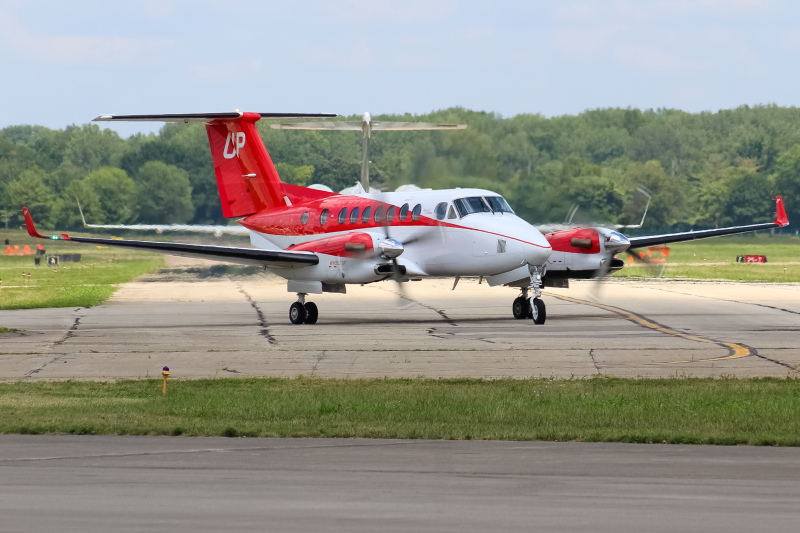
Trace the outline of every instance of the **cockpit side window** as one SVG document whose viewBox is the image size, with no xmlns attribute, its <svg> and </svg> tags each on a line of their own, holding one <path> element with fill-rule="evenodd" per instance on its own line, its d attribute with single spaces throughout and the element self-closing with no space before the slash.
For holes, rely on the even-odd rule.
<svg viewBox="0 0 800 533">
<path fill-rule="evenodd" d="M 449 208 L 448 214 L 447 217 L 449 219 L 454 219 L 458 218 L 457 214 L 456 213 L 455 208 L 451 205 Z"/>
<path fill-rule="evenodd" d="M 492 212 L 488 204 L 480 197 L 470 197 L 466 198 L 462 198 L 454 200 L 454 204 L 459 213 L 460 217 L 464 217 L 471 214 L 485 212 Z"/>
<path fill-rule="evenodd" d="M 514 213 L 510 206 L 504 198 L 500 196 L 489 196 L 484 198 L 489 204 L 493 212 L 498 213 Z"/>
</svg>

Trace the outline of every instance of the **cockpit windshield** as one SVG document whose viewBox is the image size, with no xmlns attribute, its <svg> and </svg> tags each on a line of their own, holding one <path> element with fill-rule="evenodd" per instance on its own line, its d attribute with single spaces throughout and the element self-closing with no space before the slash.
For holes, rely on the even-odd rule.
<svg viewBox="0 0 800 533">
<path fill-rule="evenodd" d="M 490 197 L 485 197 L 491 208 L 495 213 L 514 213 L 510 206 L 504 198 L 500 196 L 488 196 Z"/>
<path fill-rule="evenodd" d="M 463 198 L 457 199 L 453 202 L 461 217 L 464 217 L 471 214 L 485 212 L 491 212 L 489 205 L 480 197 L 469 197 L 467 198 Z"/>
</svg>

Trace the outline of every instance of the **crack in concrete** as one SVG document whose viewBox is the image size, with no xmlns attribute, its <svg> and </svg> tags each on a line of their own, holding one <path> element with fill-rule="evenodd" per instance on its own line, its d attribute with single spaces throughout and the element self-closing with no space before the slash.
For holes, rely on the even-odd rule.
<svg viewBox="0 0 800 533">
<path fill-rule="evenodd" d="M 85 315 L 78 315 L 74 320 L 72 325 L 62 338 L 53 343 L 53 348 L 60 346 L 68 340 L 73 337 L 79 326 L 81 319 L 85 317 Z M 59 360 L 67 358 L 75 359 L 74 355 L 67 356 L 64 354 L 59 354 L 54 357 L 40 366 L 25 373 L 22 377 L 27 378 L 37 374 L 49 365 Z M 82 310 L 79 307 L 76 312 Z"/>
<path fill-rule="evenodd" d="M 310 377 L 314 377 L 315 372 L 318 368 L 319 363 L 325 359 L 327 355 L 325 351 L 324 351 L 317 355 L 316 356 L 316 360 L 312 368 L 311 372 Z"/>
<path fill-rule="evenodd" d="M 251 297 L 238 282 L 237 287 L 239 291 L 245 298 L 255 311 L 261 328 L 260 334 L 267 339 L 269 344 L 272 345 L 277 344 L 276 340 L 269 331 L 268 325 L 262 312 L 256 303 Z"/>
<path fill-rule="evenodd" d="M 448 317 L 444 310 L 438 309 L 413 299 L 403 294 L 398 294 L 399 298 L 418 305 L 422 307 L 430 310 L 435 312 L 445 321 L 452 326 L 459 326 L 455 321 Z M 393 292 L 381 287 L 375 287 L 388 292 Z"/>
<path fill-rule="evenodd" d="M 590 357 L 595 368 L 598 374 L 602 374 L 594 355 L 594 348 L 591 348 L 589 352 Z"/>
</svg>

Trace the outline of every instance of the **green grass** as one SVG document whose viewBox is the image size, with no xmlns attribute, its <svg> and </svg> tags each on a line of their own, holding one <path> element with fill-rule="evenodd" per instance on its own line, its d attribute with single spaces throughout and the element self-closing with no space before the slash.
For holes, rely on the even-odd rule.
<svg viewBox="0 0 800 533">
<path fill-rule="evenodd" d="M 675 379 L 643 380 L 611 378 L 576 380 L 428 380 L 424 379 L 344 380 L 262 378 L 177 381 L 170 382 L 167 397 L 161 395 L 161 380 L 125 381 L 114 383 L 80 382 L 20 382 L 0 385 L 0 433 L 42 433 L 257 436 L 304 437 L 535 440 L 773 445 L 800 446 L 800 379 Z"/>
<path fill-rule="evenodd" d="M 142 274 L 156 270 L 163 265 L 163 255 L 151 254 L 59 241 L 39 241 L 45 244 L 47 254 L 78 253 L 82 255 L 80 263 L 63 263 L 57 266 L 47 266 L 44 261 L 38 267 L 34 263 L 34 256 L 6 256 L 4 244 L 0 258 L 0 310 L 52 307 L 83 307 L 101 304 L 113 294 L 118 284 L 127 282 Z M 32 250 L 36 249 L 37 240 L 24 236 L 19 232 L 0 232 L 0 238 L 7 238 L 22 249 L 27 243 Z"/>
<path fill-rule="evenodd" d="M 776 282 L 800 282 L 800 264 L 774 264 L 778 263 L 800 263 L 800 239 L 789 235 L 780 235 L 772 236 L 766 234 L 754 236 L 737 236 L 714 238 L 670 245 L 670 252 L 666 260 L 666 268 L 662 271 L 661 264 L 654 264 L 649 267 L 627 266 L 627 254 L 622 254 L 621 258 L 626 260 L 626 267 L 614 275 L 618 277 L 654 277 L 733 280 L 733 281 Z M 753 264 L 735 263 L 738 255 L 766 255 L 768 260 L 767 264 Z"/>
<path fill-rule="evenodd" d="M 15 329 L 0 327 L 0 334 L 7 333 L 12 333 L 16 331 Z"/>
</svg>

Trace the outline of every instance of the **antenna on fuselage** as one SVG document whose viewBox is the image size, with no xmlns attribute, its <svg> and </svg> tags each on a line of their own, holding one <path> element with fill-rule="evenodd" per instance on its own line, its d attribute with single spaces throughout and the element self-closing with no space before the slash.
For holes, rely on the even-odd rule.
<svg viewBox="0 0 800 533">
<path fill-rule="evenodd" d="M 362 131 L 362 151 L 361 184 L 365 192 L 370 192 L 369 177 L 369 142 L 373 131 L 446 130 L 454 130 L 465 129 L 468 125 L 458 124 L 412 122 L 399 122 L 377 121 L 373 122 L 369 112 L 365 112 L 360 122 L 351 121 L 301 122 L 271 124 L 271 128 L 276 129 Z"/>
</svg>

